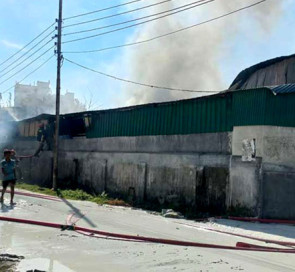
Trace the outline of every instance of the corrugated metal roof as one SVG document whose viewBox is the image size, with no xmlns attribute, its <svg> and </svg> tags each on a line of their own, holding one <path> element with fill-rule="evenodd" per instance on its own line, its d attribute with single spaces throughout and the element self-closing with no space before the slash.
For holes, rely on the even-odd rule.
<svg viewBox="0 0 295 272">
<path fill-rule="evenodd" d="M 276 95 L 277 94 L 278 94 L 295 93 L 295 84 L 286 84 L 282 85 L 274 86 L 266 87 L 269 89 Z"/>
<path fill-rule="evenodd" d="M 53 120 L 55 117 L 55 115 L 49 114 L 40 114 L 40 115 L 33 117 L 25 119 L 19 120 L 22 122 L 29 122 L 34 120 L 36 121 L 46 119 L 52 118 Z"/>
<path fill-rule="evenodd" d="M 251 76 L 256 72 L 261 69 L 264 69 L 270 66 L 289 59 L 295 57 L 295 54 L 291 54 L 293 55 L 279 57 L 268 60 L 262 62 L 252 66 L 240 72 L 230 86 L 229 89 L 232 89 L 236 90 L 240 89 Z M 235 87 L 233 86 L 236 85 Z"/>
</svg>

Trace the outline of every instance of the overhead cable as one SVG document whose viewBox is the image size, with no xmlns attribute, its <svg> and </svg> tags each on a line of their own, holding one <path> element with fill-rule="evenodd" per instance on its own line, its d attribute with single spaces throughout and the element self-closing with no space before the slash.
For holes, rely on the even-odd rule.
<svg viewBox="0 0 295 272">
<path fill-rule="evenodd" d="M 0 82 L 0 86 L 1 85 L 6 82 L 13 77 L 21 72 L 27 68 L 43 56 L 52 49 L 55 47 L 53 46 L 52 46 L 32 61 L 28 64 L 22 68 L 6 79 Z"/>
<path fill-rule="evenodd" d="M 68 25 L 63 26 L 63 28 L 67 28 L 79 25 L 90 23 L 98 21 L 115 17 L 127 14 L 141 10 L 155 6 L 163 4 L 167 2 L 174 1 L 172 0 L 167 0 L 163 1 L 156 3 L 141 7 L 132 10 L 124 11 L 126 12 L 117 13 L 102 17 L 86 21 L 84 21 Z M 204 1 L 206 0 L 202 0 Z"/>
<path fill-rule="evenodd" d="M 1 70 L 0 69 L 0 73 L 6 70 L 12 66 L 12 65 L 16 63 L 24 57 L 39 45 L 51 35 L 56 31 L 54 30 L 47 35 L 41 40 L 36 44 L 19 57 L 7 66 L 5 67 Z M 51 41 L 56 37 L 51 37 L 50 41 Z M 44 46 L 48 44 L 47 42 Z"/>
<path fill-rule="evenodd" d="M 0 63 L 0 67 L 1 66 L 11 59 L 26 48 L 40 37 L 45 33 L 51 28 L 53 27 L 51 26 L 54 26 L 56 22 L 54 22 L 38 35 L 32 40 L 20 49 L 15 53 L 2 62 Z"/>
<path fill-rule="evenodd" d="M 80 17 L 83 16 L 89 15 L 92 14 L 101 12 L 112 9 L 118 8 L 124 6 L 129 5 L 134 3 L 144 1 L 142 0 L 132 0 L 134 1 L 130 1 L 125 3 L 112 6 L 108 7 L 93 11 L 89 12 L 76 15 L 69 17 L 67 17 L 63 19 L 64 21 L 67 20 Z"/>
<path fill-rule="evenodd" d="M 3 74 L 0 75 L 0 79 L 1 78 L 8 74 L 12 71 L 14 70 L 22 64 L 26 62 L 28 60 L 33 56 L 43 49 L 45 46 L 51 42 L 52 42 L 53 38 L 52 39 L 48 41 L 43 45 L 39 48 L 26 58 L 22 61 L 19 63 L 18 63 L 10 69 Z M 3 69 L 2 71 L 4 71 Z"/>
<path fill-rule="evenodd" d="M 142 83 L 126 79 L 125 79 L 112 75 L 102 72 L 92 69 L 77 63 L 73 61 L 66 58 L 63 59 L 66 60 L 66 61 L 82 68 L 107 77 L 127 83 L 138 85 L 155 89 L 160 89 L 174 91 L 188 92 L 195 93 L 203 93 L 201 92 L 208 93 L 216 93 L 212 91 L 200 91 L 192 90 L 188 89 L 174 88 L 159 86 L 151 84 Z"/>
<path fill-rule="evenodd" d="M 187 10 L 182 8 L 193 6 L 191 5 L 195 5 L 191 8 L 215 1 L 216 0 L 200 0 L 188 4 L 171 9 L 160 12 L 154 14 L 148 15 L 130 20 L 117 23 L 105 26 L 95 28 L 84 30 L 77 31 L 63 34 L 63 36 L 67 36 L 77 34 L 95 31 L 98 30 L 112 27 L 129 23 L 152 17 L 174 11 L 181 9 L 184 9 L 181 11 L 183 11 Z M 206 1 L 208 2 L 196 5 L 198 3 L 203 2 Z M 171 13 L 172 16 L 174 14 L 178 12 L 176 12 L 175 13 Z M 159 19 L 163 17 L 158 17 L 160 18 L 156 18 L 154 19 Z"/>
<path fill-rule="evenodd" d="M 47 63 L 55 56 L 53 55 L 45 61 L 35 69 L 31 72 L 28 74 L 23 78 L 19 81 L 16 82 L 20 83 L 26 79 L 31 75 L 37 71 Z M 13 86 L 9 88 L 2 92 L 2 94 L 4 94 L 15 87 L 15 85 L 13 85 Z"/>
<path fill-rule="evenodd" d="M 203 5 L 216 0 L 210 0 L 207 2 L 203 3 L 194 5 L 181 10 L 176 11 L 172 13 L 167 14 L 159 17 L 148 20 L 138 23 L 131 25 L 125 27 L 119 28 L 105 32 L 100 33 L 93 35 L 79 38 L 71 40 L 65 41 L 64 40 L 63 44 L 68 43 L 77 42 L 77 41 L 89 39 L 104 35 L 116 32 L 130 28 L 147 23 L 164 18 L 178 13 L 192 9 L 202 5 Z"/>
<path fill-rule="evenodd" d="M 143 40 L 137 42 L 133 42 L 114 46 L 106 47 L 98 49 L 91 50 L 77 51 L 63 51 L 63 53 L 68 54 L 79 54 L 90 53 L 94 53 L 116 49 L 124 47 L 128 47 L 130 46 L 137 45 L 149 42 L 178 33 L 187 30 L 215 21 L 230 15 L 241 11 L 252 7 L 262 3 L 263 2 L 267 1 L 268 0 L 264 0 L 255 3 L 251 5 L 238 9 L 228 13 L 222 15 L 202 22 L 179 29 L 175 31 L 169 32 L 165 34 L 159 35 L 149 39 Z"/>
</svg>

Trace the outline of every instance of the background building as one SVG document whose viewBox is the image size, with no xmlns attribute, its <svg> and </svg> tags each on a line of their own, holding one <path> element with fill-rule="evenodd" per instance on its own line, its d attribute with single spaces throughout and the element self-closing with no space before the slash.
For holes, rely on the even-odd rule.
<svg viewBox="0 0 295 272">
<path fill-rule="evenodd" d="M 15 114 L 18 119 L 23 119 L 28 118 L 39 115 L 44 113 L 51 114 L 55 113 L 55 96 L 52 92 L 50 86 L 50 82 L 45 82 L 37 81 L 36 85 L 28 85 L 16 83 L 14 93 L 14 107 L 13 107 Z M 61 113 L 66 113 L 77 112 L 86 110 L 85 106 L 76 99 L 74 93 L 70 92 L 65 92 L 67 93 L 61 96 Z"/>
</svg>

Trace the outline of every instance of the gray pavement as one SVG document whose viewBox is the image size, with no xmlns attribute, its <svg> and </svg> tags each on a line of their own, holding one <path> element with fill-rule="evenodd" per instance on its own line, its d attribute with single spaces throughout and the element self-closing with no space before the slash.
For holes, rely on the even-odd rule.
<svg viewBox="0 0 295 272">
<path fill-rule="evenodd" d="M 55 271 L 68 272 L 79 271 L 203 271 L 295 271 L 295 254 L 248 252 L 212 249 L 194 248 L 137 242 L 130 242 L 84 236 L 75 232 L 0 221 L 0 254 L 14 254 L 26 257 L 19 263 L 18 271 L 26 271 L 32 269 L 37 269 L 50 272 Z M 73 201 L 54 202 L 46 200 L 20 196 L 16 196 L 17 205 L 12 208 L 4 205 L 0 211 L 2 216 L 30 219 L 64 224 L 71 215 L 73 220 L 78 220 L 77 225 L 111 232 L 181 240 L 235 246 L 237 241 L 258 244 L 266 246 L 266 244 L 254 242 L 250 240 L 202 230 L 198 227 L 210 227 L 264 238 L 294 241 L 295 237 L 295 227 L 291 226 L 245 223 L 223 220 L 205 224 L 181 219 L 169 219 L 140 210 L 120 207 L 102 206 L 87 202 Z"/>
</svg>

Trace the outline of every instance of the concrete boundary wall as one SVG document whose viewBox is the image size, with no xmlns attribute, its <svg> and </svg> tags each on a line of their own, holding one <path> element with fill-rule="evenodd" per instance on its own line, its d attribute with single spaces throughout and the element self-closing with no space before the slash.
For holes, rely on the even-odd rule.
<svg viewBox="0 0 295 272">
<path fill-rule="evenodd" d="M 268 218 L 294 218 L 295 164 L 286 165 L 281 164 L 258 157 L 252 162 L 243 162 L 241 156 L 231 156 L 227 145 L 231 142 L 231 133 L 220 133 L 218 134 L 208 134 L 176 136 L 155 136 L 88 139 L 83 138 L 73 139 L 61 139 L 61 145 L 59 165 L 59 179 L 61 183 L 76 185 L 92 192 L 99 193 L 106 192 L 114 196 L 122 196 L 136 202 L 148 202 L 162 204 L 166 203 L 184 205 L 192 207 L 201 212 L 222 213 L 228 208 L 234 207 L 244 207 L 252 211 L 252 215 Z M 23 159 L 20 164 L 25 181 L 43 186 L 51 186 L 52 178 L 52 151 L 46 151 L 41 153 L 39 158 Z M 37 141 L 17 141 L 5 147 L 17 149 L 19 155 L 32 155 L 38 146 Z M 182 140 L 184 145 L 178 146 Z"/>
<path fill-rule="evenodd" d="M 262 203 L 262 217 L 266 218 L 281 219 L 290 219 L 294 220 L 295 218 L 295 172 L 271 171 L 267 171 L 263 173 L 263 181 L 262 186 L 263 190 Z"/>
<path fill-rule="evenodd" d="M 184 205 L 205 211 L 206 207 L 210 207 L 210 211 L 220 213 L 225 211 L 226 188 L 228 181 L 228 167 L 231 155 L 219 153 L 173 152 L 172 146 L 163 148 L 171 152 L 139 152 L 139 149 L 127 148 L 122 152 L 111 152 L 113 139 L 104 139 L 94 142 L 101 144 L 109 141 L 108 145 L 104 146 L 103 151 L 96 151 L 100 147 L 93 144 L 93 140 L 81 139 L 67 140 L 61 140 L 61 147 L 59 165 L 59 179 L 61 183 L 71 183 L 96 193 L 106 192 L 114 196 L 122 196 L 138 203 L 145 202 L 163 204 Z M 39 158 L 23 159 L 20 164 L 26 181 L 44 186 L 51 186 L 52 152 L 44 151 Z M 13 146 L 22 155 L 31 154 L 37 146 L 37 142 L 15 142 Z M 125 141 L 134 141 L 134 139 L 119 139 L 116 148 Z M 157 145 L 162 141 L 156 138 Z"/>
<path fill-rule="evenodd" d="M 139 202 L 158 202 L 159 204 L 170 203 L 184 203 L 190 206 L 195 206 L 199 198 L 203 198 L 197 191 L 198 176 L 210 177 L 215 171 L 217 176 L 221 168 L 225 169 L 224 173 L 228 171 L 229 156 L 223 155 L 182 154 L 160 154 L 138 153 L 125 153 L 71 152 L 62 152 L 60 163 L 61 164 L 59 176 L 60 180 L 76 180 L 79 184 L 99 194 L 104 191 L 130 198 Z M 212 179 L 210 183 L 219 182 L 226 183 L 227 174 L 224 174 L 218 179 Z M 213 203 L 218 196 L 213 189 L 215 197 L 208 196 L 209 202 Z M 68 169 L 75 169 L 78 162 L 79 175 L 73 176 L 74 171 Z M 203 175 L 203 170 L 210 166 L 210 174 Z M 205 189 L 205 194 L 210 194 L 208 185 Z M 224 199 L 225 190 L 223 190 L 222 197 Z M 211 204 L 213 210 L 215 204 Z"/>
<path fill-rule="evenodd" d="M 111 152 L 124 153 L 126 152 L 141 153 L 202 153 L 231 154 L 231 137 L 232 133 L 226 133 L 208 133 L 184 135 L 171 135 L 149 136 L 127 137 L 94 138 L 94 139 L 79 138 L 68 140 L 62 140 L 60 144 L 60 150 L 65 151 Z"/>
<path fill-rule="evenodd" d="M 230 162 L 230 174 L 229 189 L 227 201 L 227 208 L 236 207 L 246 208 L 250 210 L 254 216 L 259 216 L 261 213 L 262 190 L 261 186 L 262 180 L 262 158 L 256 158 L 256 161 L 250 162 L 243 162 L 241 156 L 232 156 Z"/>
<path fill-rule="evenodd" d="M 263 158 L 263 162 L 265 163 L 290 167 L 295 167 L 295 128 L 291 127 L 265 126 L 245 126 L 241 127 L 234 127 L 233 133 L 232 150 L 232 154 L 235 156 L 242 156 L 242 141 L 245 139 L 256 139 L 256 155 Z"/>
</svg>

